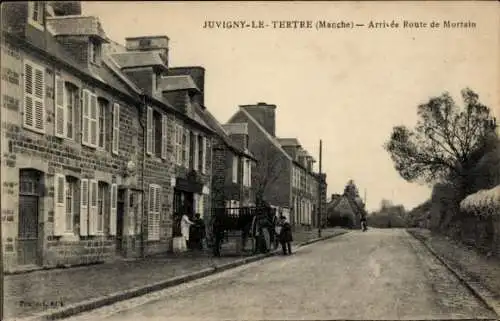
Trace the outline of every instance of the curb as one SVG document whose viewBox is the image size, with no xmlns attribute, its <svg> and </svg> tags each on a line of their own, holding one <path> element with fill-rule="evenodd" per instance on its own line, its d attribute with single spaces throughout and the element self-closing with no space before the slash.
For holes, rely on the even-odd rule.
<svg viewBox="0 0 500 321">
<path fill-rule="evenodd" d="M 267 253 L 256 255 L 241 259 L 221 265 L 203 269 L 203 270 L 157 282 L 149 285 L 137 287 L 123 291 L 118 292 L 92 299 L 76 303 L 57 309 L 53 309 L 27 317 L 21 318 L 13 318 L 5 321 L 41 321 L 63 319 L 78 314 L 92 310 L 121 301 L 144 295 L 145 294 L 158 291 L 166 288 L 175 286 L 234 268 L 264 259 L 268 257 L 274 256 L 280 252 L 278 250 Z M 345 234 L 348 231 L 343 231 L 339 233 L 306 241 L 296 245 L 300 247 Z"/>
<path fill-rule="evenodd" d="M 470 290 L 474 296 L 480 300 L 483 303 L 499 317 L 500 317 L 500 304 L 496 302 L 491 297 L 490 291 L 473 284 L 465 274 L 452 267 L 446 260 L 433 249 L 431 245 L 427 243 L 425 238 L 411 231 L 407 230 L 410 235 L 419 241 L 441 262 L 452 274 L 456 276 L 458 280 Z"/>
</svg>

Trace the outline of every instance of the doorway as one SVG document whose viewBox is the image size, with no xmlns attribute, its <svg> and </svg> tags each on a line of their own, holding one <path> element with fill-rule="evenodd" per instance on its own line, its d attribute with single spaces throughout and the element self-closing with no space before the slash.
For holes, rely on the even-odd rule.
<svg viewBox="0 0 500 321">
<path fill-rule="evenodd" d="M 180 236 L 180 222 L 183 214 L 190 216 L 194 215 L 194 194 L 191 192 L 187 192 L 176 189 L 174 189 L 174 198 L 173 200 L 174 216 L 173 235 L 176 236 Z"/>
<path fill-rule="evenodd" d="M 124 227 L 125 205 L 125 190 L 119 188 L 117 198 L 117 207 L 116 220 L 117 218 L 116 227 L 116 250 L 118 255 L 124 256 L 127 253 L 124 253 L 124 244 L 123 246 L 124 240 L 123 238 L 124 234 Z"/>
<path fill-rule="evenodd" d="M 19 198 L 19 212 L 18 235 L 18 244 L 17 249 L 19 265 L 38 265 L 40 261 L 39 248 L 39 228 L 38 223 L 40 208 L 40 192 L 41 172 L 34 170 L 20 170 Z"/>
</svg>

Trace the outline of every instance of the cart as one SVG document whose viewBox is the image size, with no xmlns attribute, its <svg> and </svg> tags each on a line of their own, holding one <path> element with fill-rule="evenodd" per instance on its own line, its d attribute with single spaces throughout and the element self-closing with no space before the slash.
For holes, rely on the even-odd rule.
<svg viewBox="0 0 500 321">
<path fill-rule="evenodd" d="M 212 243 L 213 253 L 216 257 L 221 255 L 221 246 L 224 241 L 228 241 L 230 232 L 240 231 L 241 243 L 244 249 L 247 242 L 251 242 L 251 251 L 253 254 L 262 253 L 267 253 L 277 247 L 277 236 L 275 230 L 278 220 L 276 213 L 276 209 L 269 207 L 241 207 L 237 208 L 214 208 L 212 211 L 212 222 L 211 226 L 212 232 Z"/>
</svg>

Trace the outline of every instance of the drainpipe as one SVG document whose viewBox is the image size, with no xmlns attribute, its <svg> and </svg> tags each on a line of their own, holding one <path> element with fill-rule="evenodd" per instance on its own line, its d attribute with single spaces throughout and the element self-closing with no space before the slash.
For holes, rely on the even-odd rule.
<svg viewBox="0 0 500 321">
<path fill-rule="evenodd" d="M 146 126 L 143 121 L 144 110 L 147 110 L 146 97 L 144 94 L 141 94 L 142 104 L 138 109 L 139 113 L 139 123 L 141 127 L 143 134 L 142 162 L 141 167 L 141 175 L 142 197 L 142 213 L 140 225 L 141 227 L 140 233 L 141 241 L 141 257 L 145 259 L 145 249 L 144 226 L 144 221 L 146 210 L 146 189 L 144 175 L 145 171 L 145 167 L 147 136 L 147 130 Z"/>
</svg>

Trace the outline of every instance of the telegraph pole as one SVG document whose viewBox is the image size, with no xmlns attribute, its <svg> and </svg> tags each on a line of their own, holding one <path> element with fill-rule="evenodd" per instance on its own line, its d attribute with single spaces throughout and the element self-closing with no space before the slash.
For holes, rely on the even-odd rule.
<svg viewBox="0 0 500 321">
<path fill-rule="evenodd" d="M 318 198 L 319 202 L 318 211 L 318 237 L 321 238 L 322 234 L 321 230 L 322 220 L 322 190 L 323 186 L 322 167 L 322 141 L 320 138 L 319 147 L 319 179 Z"/>
</svg>

